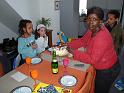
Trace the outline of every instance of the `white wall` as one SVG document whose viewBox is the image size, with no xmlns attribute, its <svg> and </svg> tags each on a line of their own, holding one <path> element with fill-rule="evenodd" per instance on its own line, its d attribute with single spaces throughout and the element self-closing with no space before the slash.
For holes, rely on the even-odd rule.
<svg viewBox="0 0 124 93">
<path fill-rule="evenodd" d="M 39 19 L 40 15 L 40 11 L 39 13 L 40 9 L 39 6 L 40 8 L 40 2 L 39 4 L 40 0 L 35 1 L 37 0 L 6 0 L 7 3 L 19 14 L 22 18 L 32 20 L 34 28 L 36 27 L 36 21 Z"/>
<path fill-rule="evenodd" d="M 13 35 L 14 38 L 16 33 L 17 35 L 18 33 L 18 24 L 16 23 L 18 23 L 20 19 L 23 19 L 19 16 L 20 15 L 13 10 L 15 9 L 12 9 L 10 5 L 8 3 L 7 4 L 5 0 L 0 0 L 0 25 L 1 23 L 0 28 L 0 34 L 1 32 L 0 37 L 0 44 L 3 38 L 8 38 L 8 37 Z M 11 33 L 12 31 L 12 35 Z M 3 34 L 4 32 L 4 36 Z"/>
<path fill-rule="evenodd" d="M 42 18 L 40 17 L 51 18 L 52 21 L 51 22 L 52 24 L 49 28 L 53 30 L 53 43 L 55 41 L 55 37 L 54 37 L 56 34 L 56 32 L 60 30 L 60 12 L 59 10 L 55 11 L 54 8 L 54 0 L 5 0 L 14 8 L 12 9 L 16 9 L 14 10 L 19 13 L 20 16 L 22 16 L 22 18 L 29 19 L 33 21 L 34 29 L 35 29 L 37 19 L 38 20 Z"/>
<path fill-rule="evenodd" d="M 78 37 L 79 25 L 79 0 L 61 0 L 61 3 L 60 16 L 61 29 L 65 34 L 67 37 L 71 37 L 76 38 Z"/>
<path fill-rule="evenodd" d="M 13 36 L 15 39 L 19 36 L 17 34 L 13 32 L 0 22 L 0 43 L 2 43 L 4 38 L 8 38 L 12 39 Z"/>
<path fill-rule="evenodd" d="M 40 18 L 43 17 L 47 18 L 51 18 L 51 26 L 49 28 L 53 30 L 52 35 L 53 36 L 52 39 L 54 43 L 56 39 L 56 35 L 58 34 L 56 34 L 59 30 L 60 32 L 60 10 L 55 10 L 54 7 L 54 1 L 56 0 L 40 0 Z"/>
</svg>

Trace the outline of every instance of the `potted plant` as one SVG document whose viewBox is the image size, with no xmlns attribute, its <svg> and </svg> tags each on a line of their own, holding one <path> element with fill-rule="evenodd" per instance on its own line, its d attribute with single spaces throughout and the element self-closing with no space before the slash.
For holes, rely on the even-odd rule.
<svg viewBox="0 0 124 93">
<path fill-rule="evenodd" d="M 51 18 L 46 18 L 42 17 L 40 21 L 39 19 L 37 22 L 37 26 L 39 24 L 43 24 L 44 25 L 48 28 L 51 24 Z"/>
</svg>

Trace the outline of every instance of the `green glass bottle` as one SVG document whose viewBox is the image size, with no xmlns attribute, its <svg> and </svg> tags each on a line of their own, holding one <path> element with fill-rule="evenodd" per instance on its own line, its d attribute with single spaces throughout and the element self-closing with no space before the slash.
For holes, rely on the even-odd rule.
<svg viewBox="0 0 124 93">
<path fill-rule="evenodd" d="M 56 52 L 57 51 L 53 50 L 52 55 L 52 59 L 51 66 L 52 72 L 53 74 L 57 74 L 58 72 L 58 62 L 56 56 Z"/>
</svg>

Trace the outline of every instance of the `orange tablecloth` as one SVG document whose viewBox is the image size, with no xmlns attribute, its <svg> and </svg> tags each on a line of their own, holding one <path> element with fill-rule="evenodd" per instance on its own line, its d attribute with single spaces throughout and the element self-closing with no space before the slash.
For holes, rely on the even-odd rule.
<svg viewBox="0 0 124 93">
<path fill-rule="evenodd" d="M 37 80 L 40 80 L 42 82 L 55 85 L 55 86 L 62 87 L 59 82 L 60 77 L 64 75 L 64 68 L 63 66 L 59 66 L 59 70 L 58 74 L 52 74 L 51 70 L 51 66 L 50 62 L 44 60 L 44 61 L 38 64 L 34 65 L 32 65 L 30 66 L 30 70 L 36 69 L 37 71 L 38 69 L 38 74 L 39 74 L 37 78 Z M 73 75 L 76 77 L 78 81 L 76 85 L 72 87 L 69 88 L 72 89 L 73 93 L 77 93 L 78 90 L 82 88 L 80 87 L 82 87 L 85 80 L 86 72 L 85 72 L 71 68 L 67 68 L 67 70 L 68 74 Z M 29 76 L 30 76 L 28 68 L 28 65 L 26 64 L 24 64 L 22 65 L 15 70 L 17 70 Z"/>
<path fill-rule="evenodd" d="M 61 78 L 64 74 L 64 67 L 61 65 L 59 65 L 59 70 L 58 74 L 52 74 L 51 67 L 51 63 L 46 60 L 42 60 L 44 61 L 38 64 L 34 65 L 31 64 L 30 67 L 30 71 L 36 69 L 34 70 L 38 70 L 38 74 L 39 74 L 37 78 L 37 80 L 38 80 L 44 83 L 51 84 L 56 85 L 54 86 L 62 87 L 60 83 L 59 82 L 60 76 Z M 88 91 L 84 87 L 82 86 L 85 85 L 86 81 L 86 80 L 90 80 L 86 78 L 88 77 L 87 76 L 89 72 L 92 73 L 92 78 L 90 82 L 91 87 L 90 88 L 90 92 L 88 93 L 95 93 L 93 92 L 94 90 L 94 80 L 95 74 L 94 69 L 92 66 L 88 69 L 86 70 L 88 71 L 81 71 L 73 68 L 69 68 L 68 66 L 67 70 L 68 74 L 72 75 L 76 77 L 78 81 L 76 85 L 72 87 L 68 88 L 72 90 L 72 93 L 81 93 L 85 93 L 84 90 Z M 30 76 L 29 69 L 28 71 L 28 66 L 27 64 L 23 64 L 23 65 L 17 68 L 16 70 L 17 70 L 29 76 Z M 50 54 L 51 54 L 50 52 L 46 51 L 43 53 Z M 83 92 L 82 91 L 83 89 Z"/>
<path fill-rule="evenodd" d="M 93 66 L 90 66 L 87 71 L 87 75 L 86 76 L 85 81 L 82 87 L 77 93 L 94 93 L 94 83 L 96 72 Z"/>
</svg>

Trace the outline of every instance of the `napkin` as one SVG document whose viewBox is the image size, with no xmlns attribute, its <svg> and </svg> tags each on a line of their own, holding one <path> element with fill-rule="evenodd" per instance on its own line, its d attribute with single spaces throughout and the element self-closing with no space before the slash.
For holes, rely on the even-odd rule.
<svg viewBox="0 0 124 93">
<path fill-rule="evenodd" d="M 10 77 L 19 82 L 20 82 L 27 78 L 27 76 L 20 72 L 17 72 L 12 75 Z"/>
</svg>

